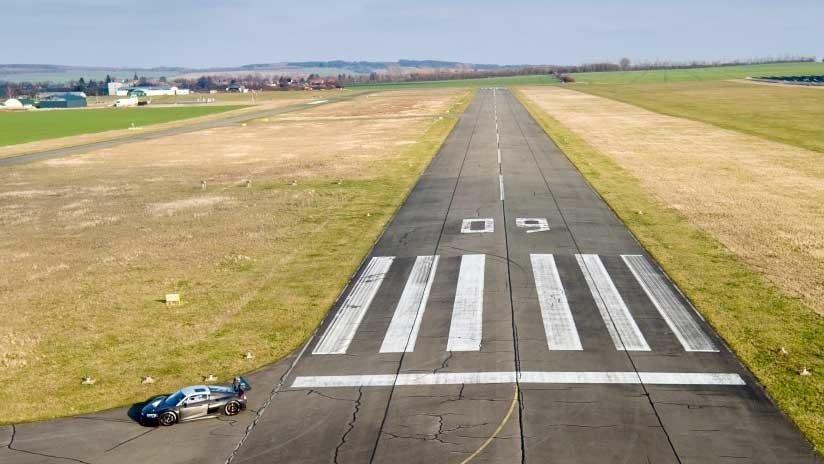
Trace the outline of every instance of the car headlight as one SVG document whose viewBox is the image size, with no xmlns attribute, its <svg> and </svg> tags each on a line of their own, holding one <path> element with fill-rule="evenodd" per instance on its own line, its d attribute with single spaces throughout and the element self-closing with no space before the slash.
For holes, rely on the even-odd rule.
<svg viewBox="0 0 824 464">
<path fill-rule="evenodd" d="M 148 418 L 156 418 L 157 416 L 157 414 L 153 413 L 147 413 L 145 416 Z"/>
</svg>

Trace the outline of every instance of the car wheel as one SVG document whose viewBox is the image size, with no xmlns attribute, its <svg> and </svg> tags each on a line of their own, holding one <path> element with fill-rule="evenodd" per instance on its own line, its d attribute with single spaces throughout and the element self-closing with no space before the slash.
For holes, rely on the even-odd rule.
<svg viewBox="0 0 824 464">
<path fill-rule="evenodd" d="M 224 414 L 228 416 L 232 416 L 237 414 L 239 413 L 241 408 L 239 403 L 235 401 L 230 401 L 224 406 L 223 410 Z"/>
<path fill-rule="evenodd" d="M 177 422 L 177 416 L 172 412 L 165 412 L 159 417 L 158 421 L 161 426 L 171 426 Z"/>
</svg>

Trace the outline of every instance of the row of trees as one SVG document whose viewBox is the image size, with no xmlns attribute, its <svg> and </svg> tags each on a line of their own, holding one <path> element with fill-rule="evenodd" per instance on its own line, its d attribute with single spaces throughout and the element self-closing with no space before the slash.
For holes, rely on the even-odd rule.
<svg viewBox="0 0 824 464">
<path fill-rule="evenodd" d="M 334 77 L 323 78 L 323 84 L 319 84 L 320 76 L 315 73 L 305 77 L 282 75 L 269 75 L 265 73 L 250 73 L 242 76 L 214 75 L 204 75 L 197 78 L 173 78 L 170 83 L 181 88 L 188 88 L 198 91 L 218 90 L 234 84 L 241 85 L 253 90 L 279 90 L 302 89 L 307 87 L 320 88 L 337 88 L 359 84 L 391 82 L 404 82 L 501 77 L 524 75 L 553 75 L 564 81 L 574 81 L 573 74 L 587 72 L 603 72 L 625 70 L 687 69 L 691 68 L 800 62 L 814 62 L 815 57 L 795 56 L 787 56 L 728 61 L 695 61 L 683 62 L 665 61 L 641 62 L 634 65 L 629 58 L 622 58 L 618 63 L 600 62 L 571 66 L 516 66 L 482 70 L 465 68 L 424 70 L 413 72 L 391 69 L 386 72 L 354 75 L 340 74 Z M 0 89 L 5 90 L 5 96 L 31 95 L 46 91 L 82 91 L 90 95 L 107 95 L 107 83 L 114 81 L 108 74 L 104 80 L 84 79 L 62 84 L 46 82 L 34 83 L 28 82 L 14 83 L 10 82 L 0 83 Z M 166 77 L 159 77 L 156 82 L 134 74 L 132 85 L 170 84 Z"/>
</svg>

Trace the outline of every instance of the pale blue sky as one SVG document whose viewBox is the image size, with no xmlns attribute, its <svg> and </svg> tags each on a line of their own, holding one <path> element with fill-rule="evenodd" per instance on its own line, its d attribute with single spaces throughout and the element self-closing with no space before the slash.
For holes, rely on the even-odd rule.
<svg viewBox="0 0 824 464">
<path fill-rule="evenodd" d="M 418 0 L 399 3 L 386 0 L 296 1 L 250 0 L 145 0 L 136 2 L 103 0 L 0 0 L 0 63 L 40 63 L 86 65 L 210 67 L 286 61 L 341 59 L 352 60 L 440 59 L 478 63 L 517 64 L 573 64 L 630 57 L 634 60 L 721 60 L 794 54 L 824 56 L 824 1 L 820 0 L 564 0 Z"/>
</svg>

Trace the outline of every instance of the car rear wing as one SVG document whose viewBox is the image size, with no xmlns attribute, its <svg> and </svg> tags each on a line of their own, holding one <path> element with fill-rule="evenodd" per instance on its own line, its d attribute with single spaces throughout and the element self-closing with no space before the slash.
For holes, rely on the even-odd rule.
<svg viewBox="0 0 824 464">
<path fill-rule="evenodd" d="M 243 377 L 236 377 L 233 382 L 232 386 L 235 391 L 245 391 L 243 392 L 249 391 L 252 389 L 251 385 L 248 380 Z"/>
</svg>

